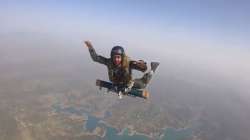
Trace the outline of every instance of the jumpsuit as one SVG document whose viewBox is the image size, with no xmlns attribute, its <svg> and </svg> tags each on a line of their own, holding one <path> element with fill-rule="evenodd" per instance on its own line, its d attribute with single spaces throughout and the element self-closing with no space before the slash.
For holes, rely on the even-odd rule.
<svg viewBox="0 0 250 140">
<path fill-rule="evenodd" d="M 131 81 L 133 82 L 133 86 L 132 88 L 140 89 L 144 89 L 152 78 L 152 74 L 149 72 L 145 73 L 141 78 L 133 79 L 132 78 L 132 69 L 138 70 L 139 71 L 144 72 L 147 70 L 147 66 L 146 63 L 138 63 L 138 61 L 130 60 L 127 59 L 128 63 L 127 67 L 126 68 L 122 67 L 115 67 L 113 63 L 112 58 L 107 58 L 97 54 L 94 48 L 90 46 L 89 51 L 90 55 L 93 61 L 106 65 L 108 69 L 109 79 L 113 84 L 122 84 L 128 86 Z"/>
</svg>

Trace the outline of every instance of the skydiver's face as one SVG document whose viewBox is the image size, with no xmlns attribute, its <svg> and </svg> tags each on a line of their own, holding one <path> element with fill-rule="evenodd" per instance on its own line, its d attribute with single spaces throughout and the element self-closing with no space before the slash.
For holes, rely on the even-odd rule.
<svg viewBox="0 0 250 140">
<path fill-rule="evenodd" d="M 113 59 L 113 63 L 117 66 L 121 65 L 122 60 L 122 56 L 120 55 L 114 55 Z"/>
</svg>

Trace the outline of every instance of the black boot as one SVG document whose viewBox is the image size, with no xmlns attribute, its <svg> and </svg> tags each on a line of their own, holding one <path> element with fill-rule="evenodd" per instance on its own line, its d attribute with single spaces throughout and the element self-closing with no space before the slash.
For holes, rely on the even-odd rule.
<svg viewBox="0 0 250 140">
<path fill-rule="evenodd" d="M 151 62 L 151 69 L 154 73 L 155 71 L 159 65 L 161 63 L 157 62 Z"/>
</svg>

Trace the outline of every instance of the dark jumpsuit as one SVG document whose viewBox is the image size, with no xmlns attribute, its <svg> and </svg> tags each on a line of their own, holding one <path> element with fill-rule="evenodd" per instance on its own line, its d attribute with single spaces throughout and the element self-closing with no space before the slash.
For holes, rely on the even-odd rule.
<svg viewBox="0 0 250 140">
<path fill-rule="evenodd" d="M 131 70 L 133 69 L 138 70 L 142 72 L 144 72 L 147 70 L 147 66 L 146 63 L 141 64 L 139 65 L 137 61 L 129 60 L 128 71 L 126 71 L 118 67 L 112 67 L 113 62 L 111 58 L 107 58 L 97 54 L 94 48 L 93 47 L 91 48 L 90 46 L 89 50 L 91 57 L 93 60 L 93 61 L 106 65 L 108 69 L 109 75 L 111 74 L 113 75 L 115 79 L 118 79 L 118 81 L 113 81 L 109 76 L 109 80 L 114 84 L 116 84 L 120 82 L 123 82 L 125 78 L 130 77 L 132 77 L 132 73 Z M 134 83 L 133 88 L 142 89 L 144 89 L 152 78 L 152 74 L 149 72 L 147 73 L 145 73 L 142 78 L 135 79 L 131 79 Z M 123 84 L 127 85 L 132 81 L 127 81 Z"/>
</svg>

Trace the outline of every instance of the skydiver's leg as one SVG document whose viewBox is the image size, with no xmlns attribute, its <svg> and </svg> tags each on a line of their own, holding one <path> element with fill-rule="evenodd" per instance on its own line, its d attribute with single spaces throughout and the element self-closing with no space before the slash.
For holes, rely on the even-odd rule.
<svg viewBox="0 0 250 140">
<path fill-rule="evenodd" d="M 155 71 L 159 64 L 158 62 L 151 62 L 151 70 L 143 75 L 143 77 L 139 79 L 134 79 L 134 84 L 133 88 L 143 89 L 146 88 L 147 84 L 149 83 L 152 78 L 152 76 L 155 72 Z"/>
<path fill-rule="evenodd" d="M 134 79 L 134 83 L 133 88 L 139 89 L 143 89 L 146 88 L 148 82 L 151 80 L 152 76 L 151 74 L 147 73 L 145 74 L 144 74 L 142 78 L 136 79 Z"/>
</svg>

